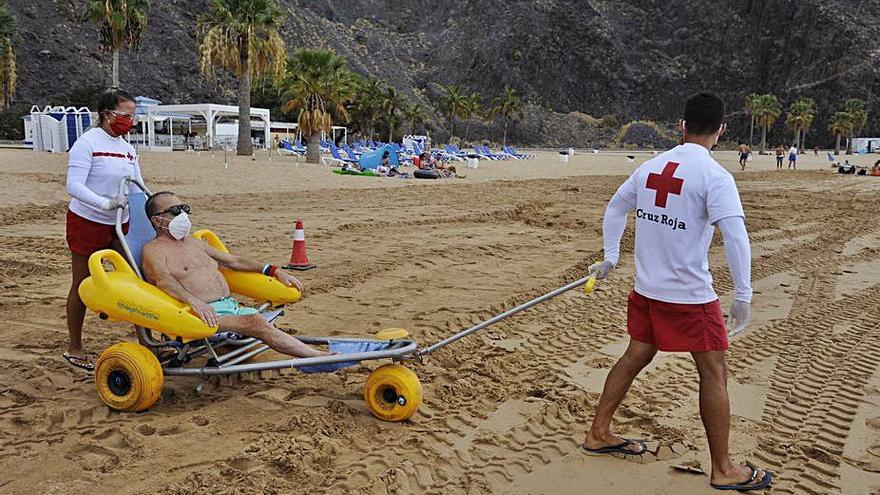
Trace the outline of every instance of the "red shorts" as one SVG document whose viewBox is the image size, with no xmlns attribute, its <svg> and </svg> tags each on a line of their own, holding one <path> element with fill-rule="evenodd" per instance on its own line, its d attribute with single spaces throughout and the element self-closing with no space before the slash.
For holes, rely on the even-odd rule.
<svg viewBox="0 0 880 495">
<path fill-rule="evenodd" d="M 85 256 L 89 256 L 95 252 L 104 249 L 112 248 L 112 241 L 117 238 L 115 225 L 108 225 L 99 223 L 83 218 L 68 209 L 66 220 L 66 237 L 70 251 L 75 254 Z M 127 222 L 122 225 L 123 232 L 127 234 L 129 225 Z"/>
<path fill-rule="evenodd" d="M 691 352 L 722 351 L 728 349 L 729 344 L 721 306 L 718 300 L 703 304 L 683 304 L 669 303 L 650 299 L 632 290 L 628 298 L 627 327 L 631 338 L 637 341 L 654 345 L 661 351 L 672 352 Z"/>
</svg>

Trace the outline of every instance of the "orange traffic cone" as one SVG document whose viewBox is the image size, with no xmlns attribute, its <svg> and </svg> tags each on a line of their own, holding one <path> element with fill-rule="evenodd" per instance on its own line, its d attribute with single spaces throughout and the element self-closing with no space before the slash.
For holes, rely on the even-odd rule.
<svg viewBox="0 0 880 495">
<path fill-rule="evenodd" d="M 291 255 L 289 264 L 283 266 L 286 269 L 290 269 L 303 271 L 315 268 L 315 264 L 310 263 L 306 253 L 306 247 L 303 223 L 301 219 L 297 219 L 293 235 L 293 242 Z"/>
</svg>

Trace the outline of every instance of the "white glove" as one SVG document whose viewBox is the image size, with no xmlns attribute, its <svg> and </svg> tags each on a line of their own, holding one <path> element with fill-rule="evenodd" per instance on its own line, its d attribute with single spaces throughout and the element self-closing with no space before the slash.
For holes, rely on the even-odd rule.
<svg viewBox="0 0 880 495">
<path fill-rule="evenodd" d="M 745 330 L 750 318 L 750 303 L 742 301 L 735 301 L 732 304 L 730 308 L 727 321 L 728 337 L 731 338 Z"/>
<path fill-rule="evenodd" d="M 605 279 L 609 275 L 610 271 L 614 268 L 614 264 L 606 260 L 601 262 L 593 264 L 589 266 L 588 270 L 589 274 L 596 273 L 596 278 L 599 280 Z"/>
<path fill-rule="evenodd" d="M 124 195 L 120 195 L 113 198 L 111 198 L 105 203 L 104 210 L 111 211 L 115 210 L 118 208 L 123 208 L 127 207 L 128 203 L 127 197 Z"/>
</svg>

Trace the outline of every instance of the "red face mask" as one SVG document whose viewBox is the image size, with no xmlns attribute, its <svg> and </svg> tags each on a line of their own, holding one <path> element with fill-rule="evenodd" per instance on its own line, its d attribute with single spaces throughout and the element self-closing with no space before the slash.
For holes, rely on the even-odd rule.
<svg viewBox="0 0 880 495">
<path fill-rule="evenodd" d="M 122 136 L 128 133 L 134 124 L 133 120 L 130 117 L 114 113 L 115 118 L 114 122 L 110 126 L 112 132 L 117 136 Z"/>
</svg>

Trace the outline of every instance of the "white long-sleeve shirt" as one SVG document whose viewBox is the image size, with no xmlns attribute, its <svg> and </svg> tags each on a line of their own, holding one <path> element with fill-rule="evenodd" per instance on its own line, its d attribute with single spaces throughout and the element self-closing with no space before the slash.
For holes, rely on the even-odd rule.
<svg viewBox="0 0 880 495">
<path fill-rule="evenodd" d="M 82 217 L 95 222 L 110 225 L 116 224 L 116 212 L 106 210 L 112 198 L 117 195 L 120 182 L 125 176 L 131 176 L 143 181 L 137 155 L 133 147 L 121 137 L 113 137 L 101 128 L 95 127 L 84 132 L 73 145 L 69 153 L 69 157 L 66 190 L 72 198 L 69 207 L 72 212 Z M 123 222 L 128 220 L 128 208 L 123 212 Z"/>
<path fill-rule="evenodd" d="M 750 302 L 752 295 L 750 280 L 750 246 L 743 219 L 744 215 L 735 184 L 731 175 L 712 159 L 707 148 L 687 142 L 642 164 L 617 191 L 607 207 L 603 224 L 605 259 L 616 265 L 619 259 L 619 247 L 629 211 L 636 211 L 636 291 L 645 297 L 671 303 L 702 304 L 717 299 L 708 267 L 708 250 L 716 224 L 724 237 L 727 258 L 734 283 L 737 300 Z"/>
</svg>

